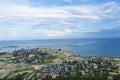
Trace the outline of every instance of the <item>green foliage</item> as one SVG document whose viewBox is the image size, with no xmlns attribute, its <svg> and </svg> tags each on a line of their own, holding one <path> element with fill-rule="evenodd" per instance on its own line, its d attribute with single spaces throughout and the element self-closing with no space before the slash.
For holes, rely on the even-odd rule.
<svg viewBox="0 0 120 80">
<path fill-rule="evenodd" d="M 34 71 L 35 69 L 36 68 L 32 67 L 29 69 Z"/>
<path fill-rule="evenodd" d="M 70 75 L 66 77 L 64 76 L 58 76 L 53 80 L 108 80 L 108 76 L 103 74 L 103 75 L 89 76 L 82 76 L 78 75 L 74 76 L 70 76 Z M 120 75 L 114 75 L 112 80 L 120 80 Z"/>
<path fill-rule="evenodd" d="M 115 75 L 113 76 L 113 80 L 120 80 L 120 73 L 119 75 Z"/>
<path fill-rule="evenodd" d="M 58 76 L 54 79 L 52 80 L 108 80 L 108 76 L 103 74 L 103 75 L 89 76 L 83 76 L 77 75 L 75 76 L 69 75 L 71 73 L 68 73 L 68 75 L 69 76 L 66 76 L 62 75 Z M 31 72 L 33 73 L 29 73 L 25 72 L 21 74 L 18 74 L 12 77 L 5 77 L 2 79 L 0 79 L 1 80 L 24 80 L 24 78 L 27 78 L 29 80 L 39 80 L 39 76 L 37 74 L 39 73 L 36 71 Z M 118 75 L 114 75 L 112 80 L 120 80 L 120 74 Z"/>
</svg>

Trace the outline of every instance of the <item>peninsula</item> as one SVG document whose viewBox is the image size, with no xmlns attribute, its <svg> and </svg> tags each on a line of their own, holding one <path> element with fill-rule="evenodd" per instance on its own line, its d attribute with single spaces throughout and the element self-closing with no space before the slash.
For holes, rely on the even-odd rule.
<svg viewBox="0 0 120 80">
<path fill-rule="evenodd" d="M 81 79 L 84 80 L 88 79 L 93 80 L 97 80 L 97 77 L 101 79 L 98 80 L 103 80 L 104 77 L 104 80 L 119 80 L 120 78 L 120 77 L 118 77 L 120 74 L 120 57 L 106 57 L 88 56 L 83 56 L 75 55 L 73 52 L 59 49 L 43 48 L 32 48 L 30 49 L 22 49 L 10 52 L 2 52 L 0 55 L 0 80 L 40 80 L 44 77 L 48 75 L 52 77 L 53 80 L 68 80 L 66 79 L 70 78 L 70 80 L 77 80 Z"/>
</svg>

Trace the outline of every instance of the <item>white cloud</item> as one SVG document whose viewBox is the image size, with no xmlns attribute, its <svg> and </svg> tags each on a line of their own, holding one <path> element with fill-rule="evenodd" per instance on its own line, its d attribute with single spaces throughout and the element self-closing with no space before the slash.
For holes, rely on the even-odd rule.
<svg viewBox="0 0 120 80">
<path fill-rule="evenodd" d="M 67 30 L 66 28 L 65 33 L 72 33 L 72 31 L 68 29 Z"/>
<path fill-rule="evenodd" d="M 78 1 L 85 2 L 91 1 L 89 0 L 80 0 Z"/>
<path fill-rule="evenodd" d="M 58 37 L 65 36 L 71 33 L 72 33 L 72 31 L 68 29 L 67 29 L 63 31 L 59 30 L 48 30 L 45 32 L 48 37 Z"/>
<path fill-rule="evenodd" d="M 8 7 L 7 5 L 3 7 L 2 3 L 1 5 L 2 5 L 0 12 L 1 13 L 0 16 L 0 21 L 4 19 L 4 20 L 7 19 L 17 19 L 30 20 L 34 18 L 34 19 L 37 18 L 50 18 L 63 19 L 61 18 L 65 19 L 69 19 L 78 18 L 82 19 L 97 20 L 103 19 L 104 17 L 107 18 L 113 18 L 114 14 L 113 16 L 114 13 L 111 13 L 115 10 L 120 10 L 120 9 L 117 8 L 120 6 L 116 4 L 118 3 L 113 2 L 110 2 L 106 3 L 102 5 L 97 5 L 93 6 L 95 5 L 89 6 L 69 6 L 58 7 L 44 8 L 34 7 L 26 5 L 21 5 L 15 4 L 15 3 L 11 5 L 10 3 Z M 20 3 L 23 1 L 18 0 L 14 2 L 18 3 Z M 23 3 L 28 2 L 28 0 L 24 0 Z M 89 1 L 87 0 L 79 0 L 82 1 Z M 7 1 L 6 0 L 3 2 L 7 3 Z M 69 1 L 73 1 L 71 0 L 66 0 Z M 15 0 L 10 0 L 13 1 Z"/>
<path fill-rule="evenodd" d="M 11 37 L 16 38 L 17 36 L 17 32 L 15 31 L 11 31 L 10 33 Z"/>
<path fill-rule="evenodd" d="M 6 9 L 8 10 L 5 10 L 5 9 L 1 11 L 2 13 L 1 15 L 0 13 L 1 20 L 5 19 L 4 20 L 7 18 L 8 19 L 20 19 L 27 20 L 31 20 L 37 18 L 35 19 L 40 18 L 49 18 L 64 19 L 70 19 L 74 18 L 87 19 L 95 20 L 99 20 L 100 18 L 98 15 L 94 14 L 94 10 L 92 13 L 92 10 L 86 8 L 82 8 L 81 6 L 74 7 L 74 6 L 70 8 L 66 7 L 62 7 L 50 8 L 36 8 L 28 6 L 22 6 L 18 5 L 20 6 L 12 6 Z M 75 12 L 79 13 L 77 14 L 73 13 Z M 74 10 L 73 12 L 71 11 Z"/>
<path fill-rule="evenodd" d="M 59 37 L 64 35 L 64 33 L 58 30 L 55 30 L 51 31 L 46 31 L 46 35 L 49 37 Z"/>
<path fill-rule="evenodd" d="M 73 15 L 74 18 L 86 19 L 95 20 L 99 20 L 101 18 L 99 16 L 87 15 Z"/>
<path fill-rule="evenodd" d="M 64 0 L 65 2 L 72 3 L 73 0 Z"/>
<path fill-rule="evenodd" d="M 0 31 L 0 39 L 4 38 L 5 39 L 14 38 L 18 39 L 21 38 L 22 40 L 23 36 L 25 38 L 42 38 L 46 37 L 53 38 L 67 36 L 71 36 L 71 34 L 75 35 L 80 34 L 80 35 L 85 33 L 88 31 L 93 31 L 94 29 L 86 29 L 85 25 L 91 25 L 92 22 L 95 23 L 105 19 L 109 19 L 110 20 L 114 19 L 119 21 L 120 9 L 119 3 L 113 2 L 103 3 L 105 4 L 99 5 L 75 5 L 69 6 L 51 7 L 35 7 L 28 5 L 20 5 L 23 3 L 20 1 L 22 0 L 15 1 L 15 3 L 10 3 L 5 0 L 4 3 L 0 5 L 0 29 L 3 30 L 3 31 Z M 7 25 L 7 23 L 11 23 L 13 25 Z M 85 27 L 80 30 L 79 32 L 79 30 L 81 27 Z M 67 0 L 67 1 L 71 2 L 73 0 Z M 24 0 L 25 2 L 26 4 L 27 0 Z M 79 0 L 82 1 L 87 1 L 85 0 Z M 5 3 L 8 4 L 9 5 L 5 5 Z M 76 32 L 76 30 L 77 28 L 78 32 Z M 3 35 L 7 35 L 8 36 L 3 36 Z M 21 4 L 18 4 L 18 3 L 22 3 Z M 0 0 L 1 3 L 2 0 Z M 93 27 L 95 28 L 97 26 Z M 4 32 L 4 31 L 6 31 L 8 32 Z M 13 1 L 15 0 L 11 0 Z M 2 29 L 1 28 L 2 26 Z"/>
<path fill-rule="evenodd" d="M 60 24 L 65 25 L 72 25 L 74 23 L 65 21 L 60 21 Z"/>
<path fill-rule="evenodd" d="M 66 2 L 71 3 L 75 1 L 80 2 L 87 2 L 91 0 L 63 0 Z"/>
<path fill-rule="evenodd" d="M 56 9 L 52 8 L 54 9 L 50 8 L 36 8 L 28 6 L 15 6 L 11 8 L 9 12 L 10 14 L 7 15 L 12 16 L 16 16 L 26 18 L 40 18 L 38 17 L 43 18 L 69 18 L 69 14 L 70 15 L 67 11 L 60 9 Z"/>
<path fill-rule="evenodd" d="M 112 2 L 110 3 L 105 3 L 102 7 L 100 6 L 95 7 L 97 6 L 88 7 L 90 6 L 86 7 L 88 6 L 76 6 L 62 7 L 46 8 L 37 8 L 29 6 L 19 6 L 21 5 L 17 6 L 19 5 L 15 6 L 12 6 L 6 10 L 5 11 L 1 11 L 4 13 L 0 15 L 2 19 L 9 17 L 11 20 L 12 18 L 15 19 L 13 18 L 28 20 L 38 18 L 49 18 L 64 19 L 70 19 L 77 18 L 82 19 L 95 20 L 99 20 L 105 18 L 113 18 L 114 14 L 113 16 L 114 13 L 111 13 L 115 10 L 114 9 L 117 9 L 118 6 L 114 6 L 117 3 L 114 3 L 114 5 Z M 111 4 L 113 4 L 113 6 L 115 7 L 113 8 L 114 7 L 106 8 L 107 7 Z"/>
</svg>

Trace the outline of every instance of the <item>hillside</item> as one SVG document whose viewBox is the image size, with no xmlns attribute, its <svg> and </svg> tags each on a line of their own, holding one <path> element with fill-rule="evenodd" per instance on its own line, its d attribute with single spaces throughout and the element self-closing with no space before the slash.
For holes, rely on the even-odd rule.
<svg viewBox="0 0 120 80">
<path fill-rule="evenodd" d="M 5 53 L 0 55 L 0 80 L 39 80 L 44 77 L 48 75 L 53 76 L 51 77 L 55 80 L 65 80 L 69 79 L 76 80 L 82 79 L 80 80 L 87 80 L 89 79 L 96 80 L 98 76 L 99 80 L 108 80 L 108 78 L 113 78 L 113 80 L 119 80 L 120 68 L 120 58 L 118 57 L 106 57 L 88 56 L 77 56 L 70 51 L 63 50 L 59 49 L 43 48 L 33 48 L 31 49 L 23 49 L 15 51 L 9 53 Z"/>
<path fill-rule="evenodd" d="M 6 77 L 10 76 L 8 77 L 12 76 L 11 77 L 20 73 L 20 74 L 26 72 L 28 73 L 26 74 L 31 74 L 32 72 L 37 70 L 38 69 L 43 66 L 52 65 L 59 63 L 61 63 L 66 60 L 73 59 L 75 56 L 72 52 L 59 49 L 43 48 L 34 48 L 32 49 L 23 49 L 11 52 L 12 53 L 5 53 L 0 55 L 0 75 L 1 75 L 0 77 Z"/>
</svg>

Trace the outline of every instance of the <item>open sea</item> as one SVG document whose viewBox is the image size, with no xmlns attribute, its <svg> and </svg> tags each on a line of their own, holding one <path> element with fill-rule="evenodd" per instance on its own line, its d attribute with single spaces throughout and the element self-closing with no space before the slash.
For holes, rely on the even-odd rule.
<svg viewBox="0 0 120 80">
<path fill-rule="evenodd" d="M 59 48 L 64 50 L 68 50 L 73 52 L 78 55 L 87 56 L 109 56 L 120 57 L 120 38 L 83 38 L 79 39 L 54 39 L 38 40 L 14 40 L 4 41 L 0 41 L 0 52 L 6 52 L 16 50 L 23 48 L 33 48 L 37 47 L 46 48 L 50 48 L 59 49 Z"/>
</svg>

